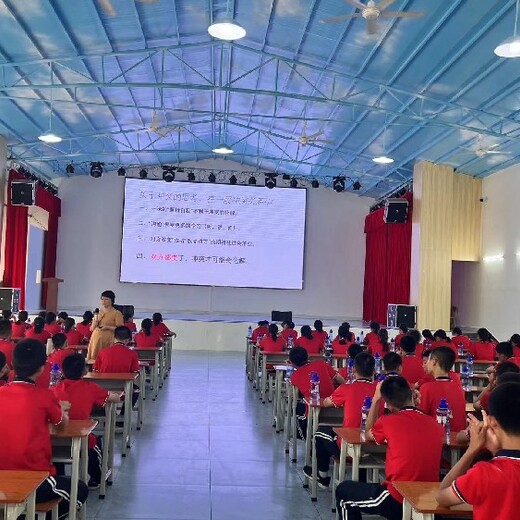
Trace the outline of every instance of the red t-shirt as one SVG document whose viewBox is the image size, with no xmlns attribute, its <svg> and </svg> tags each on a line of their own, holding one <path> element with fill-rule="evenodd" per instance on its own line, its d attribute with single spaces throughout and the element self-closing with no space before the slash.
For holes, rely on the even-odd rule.
<svg viewBox="0 0 520 520">
<path fill-rule="evenodd" d="M 152 324 L 151 331 L 153 333 L 161 337 L 162 338 L 163 336 L 171 334 L 171 332 L 169 328 L 162 322 L 161 321 L 158 325 Z"/>
<path fill-rule="evenodd" d="M 320 398 L 323 399 L 331 396 L 334 391 L 333 379 L 336 373 L 336 371 L 327 362 L 320 360 L 315 360 L 295 370 L 291 378 L 291 383 L 296 386 L 307 400 L 310 398 L 310 377 L 312 372 L 317 373 L 320 381 Z"/>
<path fill-rule="evenodd" d="M 460 499 L 473 506 L 473 520 L 510 520 L 516 518 L 520 509 L 520 450 L 499 450 L 490 462 L 479 462 L 452 483 L 452 489 Z"/>
<path fill-rule="evenodd" d="M 13 351 L 15 347 L 15 343 L 4 339 L 0 339 L 0 351 L 3 352 L 6 357 L 6 362 L 10 369 L 12 370 L 13 366 L 12 367 Z"/>
<path fill-rule="evenodd" d="M 421 379 L 418 382 L 419 387 L 428 382 L 432 382 L 436 380 L 435 379 L 431 374 L 427 374 L 425 373 Z M 455 382 L 462 386 L 461 383 L 460 376 L 457 372 L 451 371 L 449 373 L 450 378 Z"/>
<path fill-rule="evenodd" d="M 277 337 L 276 341 L 273 340 L 270 334 L 265 335 L 260 343 L 260 347 L 263 351 L 268 352 L 282 352 L 284 348 L 285 344 L 284 338 L 280 336 Z"/>
<path fill-rule="evenodd" d="M 424 343 L 419 343 L 416 345 L 415 354 L 416 356 L 420 358 L 421 358 L 425 348 L 423 344 Z"/>
<path fill-rule="evenodd" d="M 137 327 L 135 323 L 136 322 L 125 322 L 124 321 L 123 326 L 127 327 L 130 331 L 134 332 L 137 331 Z"/>
<path fill-rule="evenodd" d="M 494 360 L 496 356 L 495 344 L 491 342 L 474 342 L 470 344 L 469 350 L 472 356 L 477 360 Z"/>
<path fill-rule="evenodd" d="M 58 424 L 62 419 L 62 410 L 56 397 L 47 389 L 40 389 L 33 383 L 28 381 L 15 381 L 0 388 L 0 408 L 2 412 L 2 419 L 0 423 L 0 470 L 20 470 L 47 471 L 54 476 L 55 470 L 51 463 L 51 444 L 49 428 L 49 424 Z"/>
<path fill-rule="evenodd" d="M 329 334 L 325 331 L 324 330 L 320 332 L 316 330 L 312 330 L 312 336 L 318 338 L 322 346 L 324 345 L 327 339 L 328 335 Z"/>
<path fill-rule="evenodd" d="M 385 468 L 386 479 L 384 483 L 392 497 L 401 503 L 403 499 L 393 486 L 392 481 L 413 481 L 438 482 L 443 441 L 443 428 L 433 419 L 414 407 L 407 407 L 395 413 L 379 417 L 371 430 L 373 436 L 377 444 L 387 444 Z"/>
<path fill-rule="evenodd" d="M 313 335 L 312 341 L 307 338 L 302 336 L 301 336 L 295 341 L 295 346 L 301 347 L 307 350 L 308 354 L 318 354 L 323 346 L 323 344 L 319 338 Z"/>
<path fill-rule="evenodd" d="M 394 343 L 397 348 L 400 344 L 401 339 L 406 335 L 402 333 L 400 333 L 395 337 L 394 342 Z"/>
<path fill-rule="evenodd" d="M 292 336 L 294 343 L 298 338 L 298 332 L 294 329 L 284 329 L 280 334 L 284 339 L 284 340 L 287 344 L 289 336 Z"/>
<path fill-rule="evenodd" d="M 39 341 L 43 344 L 45 345 L 47 341 L 51 336 L 51 335 L 48 331 L 44 329 L 42 332 L 38 333 L 35 332 L 33 328 L 26 330 L 26 336 L 27 338 L 31 338 Z"/>
<path fill-rule="evenodd" d="M 422 363 L 422 358 L 415 355 L 404 355 L 402 358 L 402 375 L 408 382 L 412 386 L 416 384 L 420 379 L 424 377 L 424 371 Z"/>
<path fill-rule="evenodd" d="M 451 423 L 451 430 L 457 432 L 466 429 L 466 405 L 464 392 L 459 384 L 447 377 L 440 377 L 431 382 L 424 383 L 420 388 L 420 398 L 421 396 L 420 409 L 432 417 L 436 419 L 436 411 L 440 402 L 444 397 L 447 401 L 452 414 Z"/>
<path fill-rule="evenodd" d="M 77 330 L 73 329 L 66 333 L 66 334 L 68 346 L 75 346 L 80 345 L 85 338 L 83 334 Z"/>
<path fill-rule="evenodd" d="M 53 324 L 45 324 L 44 329 L 46 331 L 52 336 L 54 336 L 54 335 L 62 332 L 62 328 L 60 324 L 56 323 L 51 323 Z"/>
<path fill-rule="evenodd" d="M 459 344 L 462 344 L 463 346 L 464 351 L 469 351 L 471 343 L 471 342 L 470 338 L 464 335 L 458 335 L 453 337 L 452 338 L 451 343 L 452 343 L 456 346 L 458 351 Z"/>
<path fill-rule="evenodd" d="M 115 344 L 101 350 L 98 355 L 93 367 L 97 371 L 107 373 L 122 373 L 139 372 L 139 358 L 137 353 L 120 343 L 115 343 Z"/>
<path fill-rule="evenodd" d="M 268 327 L 266 326 L 259 326 L 253 330 L 251 339 L 254 344 L 258 341 L 258 337 L 260 336 L 264 336 L 268 334 Z M 153 330 L 153 325 L 152 328 Z"/>
<path fill-rule="evenodd" d="M 372 341 L 372 342 L 368 344 L 368 351 L 373 355 L 377 354 L 378 352 L 381 358 L 387 353 L 384 351 L 384 347 L 382 343 L 378 340 L 376 341 Z"/>
<path fill-rule="evenodd" d="M 334 355 L 335 354 L 345 355 L 348 353 L 348 349 L 353 343 L 352 341 L 344 340 L 344 344 L 340 343 L 341 339 L 337 336 L 333 341 L 332 346 Z"/>
<path fill-rule="evenodd" d="M 141 348 L 150 348 L 157 347 L 159 342 L 162 341 L 161 337 L 151 332 L 148 337 L 142 330 L 134 337 L 136 347 Z"/>
<path fill-rule="evenodd" d="M 76 325 L 76 330 L 83 335 L 86 339 L 90 339 L 90 337 L 92 333 L 90 329 L 91 324 L 83 325 L 81 322 Z"/>
<path fill-rule="evenodd" d="M 76 353 L 73 349 L 64 348 L 66 349 L 56 350 L 48 356 L 47 361 L 51 366 L 54 364 L 58 364 L 59 368 L 62 369 L 62 364 L 64 359 L 69 356 Z"/>
<path fill-rule="evenodd" d="M 352 427 L 359 428 L 361 420 L 361 410 L 365 397 L 373 397 L 376 388 L 376 384 L 369 380 L 360 378 L 355 380 L 351 383 L 346 383 L 339 386 L 330 397 L 335 407 L 344 407 L 343 427 Z M 338 444 L 340 444 L 340 438 Z"/>
<path fill-rule="evenodd" d="M 371 331 L 365 335 L 364 344 L 369 346 L 373 343 L 375 343 L 379 342 L 379 338 L 378 334 L 372 331 Z"/>
<path fill-rule="evenodd" d="M 28 324 L 24 322 L 20 324 L 12 323 L 12 337 L 15 338 L 21 338 L 25 337 L 27 328 L 28 328 Z"/>
<path fill-rule="evenodd" d="M 55 386 L 51 390 L 59 401 L 66 401 L 70 402 L 69 418 L 72 420 L 84 420 L 89 419 L 94 406 L 104 407 L 110 392 L 93 382 L 82 379 L 76 380 L 65 379 Z"/>
<path fill-rule="evenodd" d="M 451 349 L 454 353 L 457 359 L 459 357 L 457 347 L 454 343 L 445 341 L 434 341 L 430 347 L 432 350 L 439 347 L 446 347 Z"/>
</svg>

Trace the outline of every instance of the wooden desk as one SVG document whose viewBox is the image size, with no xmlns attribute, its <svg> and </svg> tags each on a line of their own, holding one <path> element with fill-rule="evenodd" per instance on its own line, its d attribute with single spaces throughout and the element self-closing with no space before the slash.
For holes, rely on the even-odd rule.
<svg viewBox="0 0 520 520">
<path fill-rule="evenodd" d="M 122 444 L 121 452 L 123 457 L 125 457 L 131 441 L 131 420 L 132 404 L 133 384 L 140 375 L 137 373 L 112 373 L 90 372 L 84 376 L 85 379 L 94 381 L 107 390 L 124 391 L 125 395 L 125 409 Z"/>
<path fill-rule="evenodd" d="M 153 366 L 150 362 L 150 367 L 152 378 L 152 398 L 153 402 L 157 398 L 159 386 L 162 386 L 163 374 L 162 365 L 163 347 L 140 348 L 136 347 L 132 347 L 134 351 L 138 354 L 140 360 L 147 361 L 154 361 Z"/>
<path fill-rule="evenodd" d="M 439 487 L 439 483 L 431 482 L 409 482 L 395 481 L 393 484 L 398 492 L 403 496 L 403 520 L 434 520 L 434 515 L 451 516 L 465 516 L 472 517 L 472 507 L 465 504 L 452 507 L 445 507 L 438 504 L 436 497 Z"/>
<path fill-rule="evenodd" d="M 5 509 L 5 520 L 17 520 L 18 516 L 26 512 L 26 518 L 35 518 L 35 494 L 36 490 L 44 480 L 48 477 L 49 473 L 44 471 L 22 471 L 0 470 L 0 509 Z"/>
<path fill-rule="evenodd" d="M 77 501 L 78 483 L 80 479 L 87 483 L 88 479 L 88 436 L 98 424 L 96 420 L 69 420 L 67 424 L 62 428 L 50 427 L 52 445 L 54 448 L 66 445 L 70 445 L 72 466 L 71 471 L 71 484 L 69 518 L 71 520 L 76 520 L 77 512 Z M 84 505 L 80 512 L 81 519 L 86 519 L 86 505 Z M 52 458 L 58 462 L 69 462 L 62 459 Z"/>
</svg>

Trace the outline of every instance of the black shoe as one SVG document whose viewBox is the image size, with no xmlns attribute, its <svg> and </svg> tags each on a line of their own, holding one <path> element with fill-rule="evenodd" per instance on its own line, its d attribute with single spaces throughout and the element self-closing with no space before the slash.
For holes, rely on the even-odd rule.
<svg viewBox="0 0 520 520">
<path fill-rule="evenodd" d="M 317 485 L 322 489 L 328 489 L 330 485 L 331 478 L 329 477 L 321 477 L 318 472 L 317 479 Z M 312 467 L 310 466 L 304 466 L 303 468 L 303 472 L 306 477 L 311 480 L 312 480 Z"/>
<path fill-rule="evenodd" d="M 97 482 L 92 480 L 89 480 L 88 485 L 89 490 L 94 490 L 99 489 L 100 485 L 101 484 Z"/>
</svg>

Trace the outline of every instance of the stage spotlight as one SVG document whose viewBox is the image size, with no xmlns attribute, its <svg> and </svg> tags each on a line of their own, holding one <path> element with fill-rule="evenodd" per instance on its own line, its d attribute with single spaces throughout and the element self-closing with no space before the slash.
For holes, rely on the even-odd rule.
<svg viewBox="0 0 520 520">
<path fill-rule="evenodd" d="M 342 193 L 345 189 L 345 177 L 334 177 L 333 180 L 333 189 L 338 193 Z"/>
<path fill-rule="evenodd" d="M 237 178 L 235 175 L 232 175 L 229 180 L 229 182 L 232 186 L 233 185 L 237 184 L 238 179 Z"/>
<path fill-rule="evenodd" d="M 313 180 L 311 183 L 312 188 L 318 188 L 319 186 L 319 181 L 317 180 Z"/>
<path fill-rule="evenodd" d="M 163 173 L 162 177 L 165 182 L 172 182 L 175 178 L 175 169 L 171 167 L 163 167 Z"/>
<path fill-rule="evenodd" d="M 125 177 L 126 173 L 126 169 L 122 166 L 117 170 L 118 176 L 123 177 Z"/>
<path fill-rule="evenodd" d="M 290 182 L 290 187 L 293 188 L 297 188 L 298 184 L 297 179 L 293 177 Z"/>
<path fill-rule="evenodd" d="M 71 175 L 75 173 L 75 169 L 73 164 L 71 163 L 69 163 L 66 167 L 65 171 L 66 171 L 67 174 Z"/>
<path fill-rule="evenodd" d="M 265 179 L 265 186 L 269 189 L 273 189 L 275 186 L 276 188 L 276 178 L 277 174 L 266 174 Z"/>
<path fill-rule="evenodd" d="M 255 177 L 253 176 L 251 176 L 248 181 L 248 184 L 251 185 L 256 185 L 257 182 Z"/>
<path fill-rule="evenodd" d="M 216 182 L 216 178 L 215 174 L 211 173 L 210 173 L 208 177 L 208 181 L 211 183 L 215 183 Z"/>
<path fill-rule="evenodd" d="M 288 174 L 283 174 L 282 177 L 283 180 L 290 180 L 291 178 L 292 177 Z"/>
<path fill-rule="evenodd" d="M 195 173 L 192 171 L 190 171 L 187 176 L 188 181 L 190 181 L 192 182 L 196 180 Z"/>
<path fill-rule="evenodd" d="M 355 181 L 352 186 L 352 189 L 355 191 L 359 191 L 362 187 L 361 183 L 359 181 Z"/>
<path fill-rule="evenodd" d="M 142 180 L 143 179 L 147 178 L 148 174 L 148 171 L 144 168 L 139 171 L 139 176 Z"/>
<path fill-rule="evenodd" d="M 102 176 L 104 163 L 100 162 L 91 162 L 90 173 L 91 177 L 98 178 Z"/>
</svg>

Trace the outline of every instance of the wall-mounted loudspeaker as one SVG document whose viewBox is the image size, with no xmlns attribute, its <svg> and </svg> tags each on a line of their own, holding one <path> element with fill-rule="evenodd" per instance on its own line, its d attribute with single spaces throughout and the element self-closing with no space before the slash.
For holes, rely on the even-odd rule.
<svg viewBox="0 0 520 520">
<path fill-rule="evenodd" d="M 36 182 L 26 181 L 21 180 L 19 181 L 11 181 L 11 196 L 10 201 L 11 205 L 20 206 L 35 206 Z"/>
<path fill-rule="evenodd" d="M 409 202 L 405 199 L 388 199 L 385 206 L 384 221 L 386 223 L 407 223 L 408 214 Z"/>
<path fill-rule="evenodd" d="M 272 311 L 271 316 L 271 321 L 273 322 L 277 322 L 292 321 L 292 311 Z"/>
</svg>

